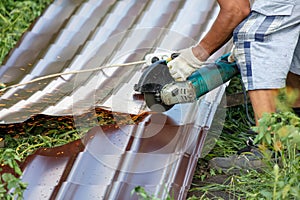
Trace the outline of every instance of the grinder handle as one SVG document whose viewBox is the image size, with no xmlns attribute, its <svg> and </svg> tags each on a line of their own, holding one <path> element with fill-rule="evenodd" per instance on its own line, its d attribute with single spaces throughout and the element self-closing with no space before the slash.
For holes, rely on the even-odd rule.
<svg viewBox="0 0 300 200">
<path fill-rule="evenodd" d="M 228 62 L 228 56 L 231 54 L 229 53 L 222 56 L 215 61 L 215 63 L 210 63 L 198 69 L 190 75 L 187 79 L 187 80 L 191 82 L 195 89 L 196 95 L 197 99 L 198 98 L 210 91 L 216 88 L 229 80 L 238 74 L 239 72 L 238 68 L 235 62 Z"/>
</svg>

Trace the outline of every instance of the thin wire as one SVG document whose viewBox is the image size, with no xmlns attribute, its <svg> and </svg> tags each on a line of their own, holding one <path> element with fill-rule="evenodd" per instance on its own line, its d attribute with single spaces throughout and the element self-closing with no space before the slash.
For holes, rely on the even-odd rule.
<svg viewBox="0 0 300 200">
<path fill-rule="evenodd" d="M 248 105 L 248 99 L 245 86 L 242 80 L 242 78 L 238 78 L 240 79 L 240 84 L 241 82 L 243 92 L 244 100 L 245 110 L 247 118 L 250 124 L 251 125 L 255 125 L 255 124 L 254 120 L 250 117 Z"/>
<path fill-rule="evenodd" d="M 75 74 L 90 72 L 97 71 L 107 68 L 120 67 L 130 66 L 134 65 L 143 64 L 147 62 L 144 60 L 141 61 L 137 61 L 128 63 L 120 64 L 118 64 L 103 66 L 91 69 L 81 70 L 72 71 L 59 73 L 52 74 L 40 77 L 37 78 L 27 82 L 16 84 L 8 86 L 3 87 L 5 88 L 0 89 L 0 92 L 2 92 L 6 90 L 6 89 L 13 88 L 29 84 L 43 80 L 60 76 L 64 75 Z"/>
</svg>

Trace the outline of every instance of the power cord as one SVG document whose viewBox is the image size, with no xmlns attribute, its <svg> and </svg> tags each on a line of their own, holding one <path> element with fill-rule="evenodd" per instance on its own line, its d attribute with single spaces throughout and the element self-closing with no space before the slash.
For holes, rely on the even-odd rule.
<svg viewBox="0 0 300 200">
<path fill-rule="evenodd" d="M 256 124 L 254 120 L 250 117 L 248 105 L 248 99 L 246 89 L 241 77 L 239 77 L 239 78 L 242 88 L 244 100 L 245 110 L 248 122 L 251 124 L 249 125 L 254 125 Z"/>
<path fill-rule="evenodd" d="M 0 85 L 0 92 L 4 92 L 6 90 L 10 88 L 13 88 L 29 84 L 43 80 L 51 78 L 58 77 L 63 75 L 76 74 L 90 72 L 97 71 L 101 70 L 105 68 L 122 67 L 135 65 L 142 64 L 146 63 L 146 60 L 141 60 L 143 61 L 138 61 L 121 64 L 118 64 L 103 66 L 91 69 L 81 70 L 72 71 L 59 73 L 52 74 L 40 77 L 37 78 L 27 82 L 16 84 L 8 86 L 2 83 Z"/>
</svg>

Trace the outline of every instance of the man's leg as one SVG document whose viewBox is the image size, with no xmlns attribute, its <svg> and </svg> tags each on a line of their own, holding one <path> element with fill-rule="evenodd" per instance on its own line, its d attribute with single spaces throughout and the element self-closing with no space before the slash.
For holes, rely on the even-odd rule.
<svg viewBox="0 0 300 200">
<path fill-rule="evenodd" d="M 262 117 L 263 113 L 274 113 L 276 110 L 276 105 L 275 101 L 277 97 L 278 93 L 278 90 L 274 89 L 268 89 L 264 90 L 254 90 L 248 91 L 248 92 L 252 105 L 255 115 L 255 116 L 256 125 L 258 125 L 258 119 Z"/>
<path fill-rule="evenodd" d="M 263 113 L 274 113 L 276 110 L 276 101 L 275 103 L 278 94 L 278 90 L 274 89 L 270 89 L 268 90 L 256 90 L 248 91 L 254 112 L 255 113 L 256 125 L 258 125 L 257 120 L 262 117 Z M 293 106 L 295 108 L 300 108 L 300 75 L 299 75 L 289 72 L 288 74 L 286 84 L 287 82 L 287 87 L 293 91 L 297 91 L 298 97 Z"/>
<path fill-rule="evenodd" d="M 300 75 L 299 75 L 289 72 L 288 74 L 286 84 L 287 82 L 287 87 L 291 89 L 297 93 L 298 95 L 298 97 L 293 106 L 295 108 L 300 108 Z"/>
<path fill-rule="evenodd" d="M 252 105 L 255 115 L 256 125 L 258 125 L 258 119 L 262 117 L 263 113 L 274 113 L 276 110 L 276 99 L 278 95 L 279 90 L 275 89 L 270 89 L 266 90 L 254 90 L 248 91 Z M 287 86 L 290 90 L 295 91 L 298 95 L 298 97 L 294 104 L 293 103 L 293 108 L 296 108 L 296 110 L 300 109 L 300 75 L 299 75 L 289 72 L 288 74 L 286 84 L 287 82 Z"/>
<path fill-rule="evenodd" d="M 262 14 L 254 10 L 234 31 L 233 36 L 235 47 L 233 52 L 241 73 L 242 78 L 246 89 L 248 91 L 255 114 L 256 120 L 262 117 L 263 113 L 274 113 L 276 110 L 276 100 L 279 93 L 279 88 L 284 88 L 286 84 L 287 75 L 289 71 L 300 74 L 299 63 L 300 57 L 297 49 L 300 50 L 299 34 L 300 26 L 295 26 L 295 22 L 300 23 L 299 18 L 300 5 L 297 4 L 290 15 L 285 15 L 275 14 L 279 9 L 273 9 L 269 6 L 263 8 L 268 8 L 268 13 Z M 247 143 L 246 148 L 238 151 L 237 154 L 227 157 L 217 157 L 210 160 L 209 164 L 211 168 L 218 169 L 225 171 L 232 169 L 261 169 L 264 165 L 263 156 L 259 149 L 254 146 L 250 139 Z M 290 82 L 297 88 L 300 84 L 299 79 Z M 272 3 L 265 3 L 271 6 Z M 258 9 L 259 4 L 255 4 Z M 268 1 L 259 1 L 262 3 Z M 295 106 L 299 105 L 299 101 Z M 252 8 L 255 8 L 254 4 Z"/>
<path fill-rule="evenodd" d="M 295 92 L 298 96 L 296 100 L 293 105 L 293 109 L 296 115 L 297 114 L 300 118 L 300 75 L 295 74 L 290 72 L 287 77 L 287 86 L 288 90 L 286 91 L 290 91 L 291 90 Z"/>
</svg>

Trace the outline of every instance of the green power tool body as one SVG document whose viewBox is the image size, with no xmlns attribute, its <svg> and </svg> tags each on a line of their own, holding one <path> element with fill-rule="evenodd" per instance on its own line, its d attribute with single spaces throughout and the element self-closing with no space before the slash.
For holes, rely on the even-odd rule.
<svg viewBox="0 0 300 200">
<path fill-rule="evenodd" d="M 240 73 L 235 62 L 228 62 L 228 56 L 231 54 L 225 54 L 219 58 L 213 63 L 208 63 L 198 69 L 188 77 L 186 81 L 175 81 L 170 74 L 166 60 L 160 60 L 147 67 L 145 71 L 142 75 L 138 83 L 134 87 L 135 91 L 142 93 L 146 102 L 146 104 L 152 111 L 163 112 L 172 108 L 175 104 L 182 103 L 187 103 L 195 101 L 205 94 L 226 82 L 238 74 Z"/>
</svg>

